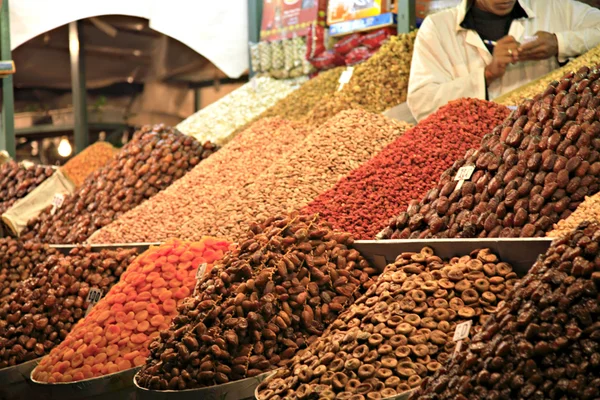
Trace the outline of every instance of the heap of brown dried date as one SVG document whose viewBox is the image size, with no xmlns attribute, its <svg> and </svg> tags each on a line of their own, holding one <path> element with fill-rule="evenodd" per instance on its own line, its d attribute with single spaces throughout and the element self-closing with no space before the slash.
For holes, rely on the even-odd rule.
<svg viewBox="0 0 600 400">
<path fill-rule="evenodd" d="M 587 196 L 594 194 L 600 189 L 600 114 L 596 111 L 600 104 L 600 69 L 583 67 L 576 74 L 571 73 L 552 83 L 544 93 L 524 101 L 492 134 L 485 136 L 480 148 L 468 151 L 463 159 L 459 160 L 441 176 L 439 184 L 428 192 L 421 201 L 416 200 L 410 203 L 407 210 L 391 221 L 388 227 L 381 233 L 382 238 L 477 237 L 522 237 L 543 236 L 561 219 L 567 218 Z M 460 167 L 474 166 L 474 174 L 461 187 L 455 179 Z"/>
<path fill-rule="evenodd" d="M 2 301 L 22 284 L 26 279 L 30 277 L 31 272 L 38 264 L 42 264 L 50 255 L 56 255 L 57 251 L 44 244 L 33 242 L 25 242 L 11 238 L 0 238 L 0 302 Z"/>
<path fill-rule="evenodd" d="M 16 201 L 24 197 L 32 191 L 54 173 L 54 169 L 48 166 L 43 166 L 37 165 L 26 167 L 14 161 L 10 161 L 0 165 L 0 215 L 7 211 Z"/>
<path fill-rule="evenodd" d="M 64 339 L 73 326 L 84 316 L 88 305 L 87 296 L 91 288 L 96 288 L 105 293 L 118 281 L 120 276 L 137 255 L 137 250 L 133 249 L 102 250 L 96 253 L 87 247 L 76 247 L 68 255 L 56 254 L 49 255 L 44 263 L 36 265 L 31 271 L 29 278 L 20 284 L 18 288 L 0 302 L 0 368 L 12 366 L 43 356 Z"/>
<path fill-rule="evenodd" d="M 317 341 L 297 355 L 289 368 L 278 371 L 275 376 L 264 381 L 258 388 L 258 400 L 271 400 L 279 398 L 309 399 L 314 397 L 332 399 L 366 398 L 374 400 L 393 396 L 419 386 L 422 380 L 442 367 L 452 356 L 456 343 L 452 340 L 457 324 L 470 320 L 474 321 L 471 331 L 476 333 L 517 281 L 517 276 L 509 264 L 502 262 L 487 249 L 477 250 L 466 256 L 445 261 L 434 255 L 430 248 L 423 248 L 420 253 L 402 253 L 393 264 L 388 265 L 375 284 L 330 326 L 329 330 Z"/>
<path fill-rule="evenodd" d="M 541 257 L 488 321 L 480 333 L 476 335 L 466 351 L 458 354 L 454 360 L 431 379 L 423 383 L 422 389 L 413 395 L 413 399 L 450 399 L 454 400 L 479 399 L 595 399 L 600 397 L 600 305 L 598 301 L 598 288 L 600 277 L 598 270 L 600 231 L 600 224 L 586 222 L 567 235 L 555 241 L 545 255 Z"/>
<path fill-rule="evenodd" d="M 61 207 L 56 210 L 49 207 L 35 219 L 29 222 L 27 229 L 23 232 L 23 237 L 29 239 L 35 238 L 45 242 L 56 243 L 83 243 L 92 233 L 116 219 L 121 215 L 167 187 L 216 150 L 215 146 L 210 141 L 203 145 L 194 139 L 164 125 L 145 126 L 134 135 L 133 139 L 105 166 L 94 171 L 76 191 L 73 195 L 66 197 Z"/>
<path fill-rule="evenodd" d="M 249 238 L 242 242 L 238 249 L 225 255 L 221 261 L 217 262 L 209 275 L 200 282 L 198 296 L 189 298 L 187 303 L 182 306 L 170 329 L 161 332 L 160 341 L 152 342 L 150 359 L 136 378 L 140 386 L 156 390 L 196 388 L 220 384 L 258 375 L 288 363 L 297 351 L 317 339 L 338 315 L 373 283 L 372 277 L 379 273 L 356 250 L 348 247 L 354 242 L 350 234 L 335 232 L 312 216 L 292 215 L 284 217 L 271 218 L 261 224 L 252 224 Z"/>
</svg>

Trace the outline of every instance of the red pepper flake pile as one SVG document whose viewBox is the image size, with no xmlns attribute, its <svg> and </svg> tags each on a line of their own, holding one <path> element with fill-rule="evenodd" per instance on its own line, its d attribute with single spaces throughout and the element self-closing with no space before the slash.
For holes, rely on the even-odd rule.
<svg viewBox="0 0 600 400">
<path fill-rule="evenodd" d="M 449 167 L 470 148 L 478 145 L 482 137 L 502 122 L 509 113 L 507 108 L 494 103 L 475 99 L 460 99 L 446 105 L 386 147 L 375 157 L 339 181 L 334 187 L 315 198 L 303 211 L 309 214 L 317 213 L 337 229 L 352 233 L 358 239 L 371 239 L 385 227 L 389 219 L 403 211 L 411 199 L 420 198 L 439 178 L 442 172 Z"/>
</svg>

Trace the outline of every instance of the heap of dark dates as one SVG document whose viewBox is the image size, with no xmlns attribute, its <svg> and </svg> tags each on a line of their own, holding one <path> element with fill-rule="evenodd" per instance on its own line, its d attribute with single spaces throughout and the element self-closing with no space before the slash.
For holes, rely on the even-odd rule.
<svg viewBox="0 0 600 400">
<path fill-rule="evenodd" d="M 413 399 L 491 400 L 504 399 L 596 399 L 600 397 L 600 305 L 598 301 L 598 286 L 600 282 L 599 259 L 600 224 L 584 222 L 577 229 L 555 241 L 545 255 L 540 258 L 487 322 L 480 333 L 475 335 L 466 352 L 459 353 L 453 361 L 443 368 L 432 378 L 423 382 L 422 388 L 414 394 Z"/>
<path fill-rule="evenodd" d="M 30 275 L 35 266 L 44 262 L 49 256 L 58 254 L 57 250 L 50 248 L 47 244 L 43 244 L 36 242 L 25 242 L 12 238 L 0 238 L 0 303 L 22 284 Z"/>
<path fill-rule="evenodd" d="M 294 215 L 271 218 L 263 223 L 251 225 L 249 237 L 235 250 L 226 254 L 200 282 L 197 297 L 190 297 L 181 307 L 170 329 L 161 332 L 159 341 L 152 342 L 150 359 L 135 379 L 140 386 L 157 390 L 173 389 L 178 390 L 210 386 L 255 376 L 287 364 L 298 350 L 315 341 L 346 307 L 353 303 L 373 282 L 372 277 L 380 274 L 352 247 L 353 240 L 350 234 L 333 232 L 328 225 L 320 223 L 315 216 Z"/>
<path fill-rule="evenodd" d="M 431 248 L 424 248 L 418 253 L 402 253 L 393 264 L 388 265 L 374 285 L 332 324 L 323 336 L 306 349 L 298 353 L 290 367 L 279 371 L 258 386 L 258 400 L 273 400 L 286 398 L 307 399 L 368 399 L 373 400 L 391 397 L 419 386 L 424 378 L 433 374 L 449 361 L 456 347 L 453 337 L 458 324 L 470 320 L 474 323 L 471 332 L 477 332 L 517 282 L 517 276 L 510 265 L 501 261 L 487 249 L 473 251 L 470 255 L 444 260 L 434 254 Z"/>
<path fill-rule="evenodd" d="M 0 215 L 7 211 L 16 201 L 24 197 L 32 191 L 48 178 L 53 175 L 54 171 L 53 167 L 36 165 L 27 167 L 12 160 L 0 165 Z"/>
<path fill-rule="evenodd" d="M 586 197 L 596 193 L 600 187 L 600 113 L 596 112 L 600 104 L 600 69 L 584 67 L 577 72 L 566 75 L 559 81 L 555 81 L 541 94 L 520 104 L 506 120 L 483 139 L 481 147 L 471 150 L 442 175 L 439 184 L 428 192 L 421 201 L 415 200 L 381 232 L 380 237 L 385 239 L 479 237 L 523 237 L 544 236 L 556 222 L 569 216 Z M 455 179 L 460 167 L 474 166 L 472 177 L 461 186 Z"/>
<path fill-rule="evenodd" d="M 50 206 L 35 219 L 30 221 L 22 236 L 28 239 L 38 239 L 45 242 L 75 244 L 84 242 L 94 232 L 167 187 L 216 150 L 215 146 L 209 142 L 203 145 L 193 138 L 163 125 L 143 127 L 107 165 L 94 171 L 76 191 L 73 195 L 66 197 L 61 207 L 55 210 Z"/>
<path fill-rule="evenodd" d="M 97 288 L 105 294 L 118 281 L 120 276 L 137 255 L 137 250 L 133 249 L 102 250 L 96 253 L 88 247 L 76 247 L 68 255 L 56 254 L 47 255 L 45 262 L 37 265 L 30 271 L 30 277 L 20 284 L 18 288 L 0 302 L 0 368 L 12 366 L 43 356 L 64 339 L 73 326 L 84 316 L 88 305 L 87 296 L 91 288 Z"/>
</svg>

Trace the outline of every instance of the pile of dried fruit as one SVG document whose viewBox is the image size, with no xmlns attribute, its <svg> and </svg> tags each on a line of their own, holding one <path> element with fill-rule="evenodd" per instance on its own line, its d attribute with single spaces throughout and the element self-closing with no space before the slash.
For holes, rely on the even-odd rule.
<svg viewBox="0 0 600 400">
<path fill-rule="evenodd" d="M 473 339 L 467 351 L 458 354 L 452 363 L 446 366 L 418 392 L 411 398 L 418 399 L 592 399 L 600 397 L 600 381 L 598 377 L 600 338 L 600 307 L 597 299 L 600 274 L 595 266 L 599 255 L 600 225 L 586 223 L 568 235 L 554 242 L 546 254 L 542 256 L 477 335 Z"/>
<path fill-rule="evenodd" d="M 353 108 L 361 108 L 374 113 L 380 113 L 406 101 L 414 41 L 416 37 L 416 31 L 413 32 L 390 37 L 373 56 L 366 61 L 354 67 L 353 73 L 349 83 L 345 84 L 341 91 L 326 95 L 318 102 L 307 116 L 306 121 L 313 125 L 319 125 L 342 110 Z"/>
<path fill-rule="evenodd" d="M 404 210 L 411 199 L 420 198 L 439 178 L 442 172 L 467 150 L 479 144 L 482 136 L 488 133 L 508 115 L 508 109 L 490 102 L 474 99 L 462 99 L 449 103 L 408 131 L 386 147 L 375 157 L 342 179 L 331 189 L 321 194 L 304 209 L 308 213 L 317 213 L 336 228 L 353 234 L 358 239 L 371 239 L 385 227 L 390 218 L 397 215 Z"/>
<path fill-rule="evenodd" d="M 287 363 L 299 349 L 316 340 L 345 307 L 354 302 L 374 281 L 370 277 L 378 274 L 357 251 L 348 247 L 354 242 L 350 234 L 334 232 L 313 217 L 292 215 L 287 217 L 271 218 L 262 225 L 252 224 L 248 239 L 241 242 L 239 249 L 226 254 L 222 260 L 216 263 L 210 275 L 204 277 L 199 286 L 199 296 L 186 301 L 169 330 L 161 332 L 160 340 L 150 345 L 151 357 L 135 379 L 143 387 L 160 390 L 204 387 L 259 375 Z"/>
<path fill-rule="evenodd" d="M 509 264 L 502 262 L 487 249 L 474 251 L 471 255 L 456 257 L 448 261 L 436 256 L 430 248 L 423 248 L 420 253 L 402 253 L 393 264 L 388 265 L 375 284 L 331 325 L 328 332 L 295 357 L 291 366 L 282 370 L 259 386 L 259 400 L 282 398 L 312 398 L 311 395 L 319 393 L 321 398 L 350 398 L 356 394 L 371 399 L 387 398 L 419 386 L 422 379 L 432 374 L 446 364 L 453 354 L 457 342 L 452 341 L 457 324 L 471 320 L 475 323 L 471 331 L 477 331 L 496 309 L 497 304 L 506 297 L 516 282 L 517 275 Z"/>
<path fill-rule="evenodd" d="M 162 125 L 144 127 L 134 135 L 133 139 L 105 166 L 94 171 L 82 186 L 71 195 L 66 197 L 62 206 L 53 213 L 52 207 L 48 207 L 39 217 L 29 222 L 27 229 L 23 233 L 23 237 L 27 239 L 37 238 L 42 241 L 53 243 L 83 243 L 92 233 L 116 219 L 126 212 L 170 185 L 215 151 L 215 146 L 208 142 L 203 145 L 191 137 L 184 135 L 177 131 Z"/>
<path fill-rule="evenodd" d="M 289 122 L 276 118 L 260 120 L 237 136 L 223 148 L 195 168 L 180 180 L 152 198 L 124 215 L 92 236 L 89 240 L 94 243 L 120 243 L 162 241 L 172 237 L 181 237 L 198 241 L 205 232 L 197 230 L 183 237 L 179 232 L 181 226 L 194 215 L 201 215 L 207 224 L 215 227 L 220 224 L 218 211 L 223 205 L 236 197 L 238 192 L 250 184 L 285 153 L 297 147 L 309 132 L 298 124 Z"/>
<path fill-rule="evenodd" d="M 102 167 L 112 159 L 117 154 L 118 150 L 113 147 L 110 143 L 100 141 L 93 144 L 85 149 L 80 153 L 68 161 L 61 169 L 66 176 L 78 187 L 82 185 L 87 177 L 89 175 L 97 169 Z"/>
<path fill-rule="evenodd" d="M 43 264 L 37 264 L 30 274 L 30 278 L 21 283 L 18 288 L 0 303 L 0 368 L 16 365 L 42 356 L 66 338 L 69 331 L 84 315 L 87 305 L 87 296 L 91 288 L 97 288 L 105 293 L 118 281 L 120 276 L 137 255 L 137 251 L 133 249 L 125 250 L 103 250 L 99 252 L 92 252 L 89 248 L 77 247 L 66 256 L 53 254 L 49 256 Z"/>
<path fill-rule="evenodd" d="M 177 317 L 177 306 L 194 291 L 198 266 L 207 263 L 207 272 L 211 269 L 214 262 L 222 257 L 229 247 L 229 243 L 205 237 L 202 241 L 193 243 L 172 240 L 159 247 L 152 248 L 141 255 L 128 267 L 121 279 L 94 308 L 91 313 L 79 322 L 60 345 L 54 348 L 49 355 L 44 358 L 33 372 L 33 378 L 39 381 L 51 383 L 77 381 L 121 371 L 144 364 L 149 353 L 148 346 L 153 339 L 159 336 L 159 331 L 167 330 L 173 318 Z"/>
<path fill-rule="evenodd" d="M 197 112 L 175 127 L 182 132 L 192 136 L 202 142 L 209 141 L 220 145 L 224 145 L 235 136 L 233 132 L 238 132 L 240 128 L 244 126 L 278 101 L 297 89 L 304 79 L 277 80 L 269 77 L 259 77 L 244 85 L 215 102 Z"/>
<path fill-rule="evenodd" d="M 24 197 L 32 191 L 54 173 L 54 169 L 50 167 L 37 165 L 26 167 L 14 161 L 9 161 L 0 165 L 0 215 L 7 211 L 16 201 Z"/>
<path fill-rule="evenodd" d="M 571 232 L 581 223 L 585 221 L 594 222 L 600 222 L 600 192 L 594 195 L 585 199 L 569 217 L 554 224 L 554 229 L 548 233 L 548 236 L 553 237 L 559 237 Z"/>
<path fill-rule="evenodd" d="M 470 151 L 443 174 L 438 184 L 420 201 L 411 202 L 407 210 L 391 221 L 382 236 L 386 238 L 471 237 L 521 237 L 544 236 L 556 222 L 567 217 L 579 206 L 586 196 L 594 194 L 600 189 L 600 123 L 596 110 L 600 104 L 600 69 L 583 67 L 575 74 L 570 74 L 555 82 L 533 100 L 525 100 L 491 135 L 486 135 L 479 149 Z M 459 188 L 456 176 L 460 167 L 474 167 L 474 174 Z"/>
<path fill-rule="evenodd" d="M 0 238 L 0 302 L 2 302 L 26 280 L 30 277 L 32 270 L 38 265 L 44 263 L 49 256 L 58 254 L 55 249 L 51 249 L 48 245 L 34 242 L 23 242 L 19 240 L 10 238 Z"/>
<path fill-rule="evenodd" d="M 600 64 L 600 45 L 577 58 L 572 60 L 566 65 L 553 71 L 534 81 L 508 93 L 501 96 L 493 100 L 499 104 L 512 105 L 518 105 L 523 99 L 535 97 L 539 93 L 543 92 L 553 81 L 558 80 L 565 75 L 571 72 L 578 71 L 580 68 L 588 66 Z"/>
</svg>

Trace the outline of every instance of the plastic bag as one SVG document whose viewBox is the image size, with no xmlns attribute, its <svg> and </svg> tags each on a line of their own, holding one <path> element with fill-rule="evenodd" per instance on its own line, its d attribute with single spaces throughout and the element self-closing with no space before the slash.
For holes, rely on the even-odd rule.
<svg viewBox="0 0 600 400">
<path fill-rule="evenodd" d="M 361 35 L 358 33 L 354 33 L 342 39 L 335 44 L 334 47 L 335 52 L 343 56 L 347 54 L 361 44 Z"/>
<path fill-rule="evenodd" d="M 266 42 L 260 42 L 258 45 L 260 64 L 262 72 L 268 72 L 272 67 L 272 63 L 271 48 L 270 43 Z"/>
<path fill-rule="evenodd" d="M 372 50 L 378 49 L 390 36 L 394 35 L 395 30 L 391 28 L 381 28 L 363 36 L 361 40 L 361 45 L 362 45 Z"/>
<path fill-rule="evenodd" d="M 363 46 L 361 46 L 356 48 L 347 54 L 344 60 L 345 60 L 346 65 L 350 66 L 364 61 L 371 57 L 374 52 Z"/>
<path fill-rule="evenodd" d="M 325 52 L 319 56 L 312 59 L 310 61 L 313 66 L 319 70 L 324 70 L 333 68 L 339 66 L 345 65 L 344 58 L 338 54 L 337 54 L 332 50 L 330 50 Z"/>
<path fill-rule="evenodd" d="M 307 46 L 305 58 L 311 60 L 321 55 L 325 51 L 324 36 L 324 29 L 321 25 L 312 24 L 309 30 L 307 38 Z"/>
<path fill-rule="evenodd" d="M 252 70 L 256 73 L 258 73 L 262 72 L 262 71 L 260 63 L 260 57 L 259 44 L 250 42 L 249 47 L 251 63 Z"/>
<path fill-rule="evenodd" d="M 284 50 L 283 46 L 282 41 L 276 41 L 270 43 L 271 49 L 271 69 L 276 70 L 284 70 L 285 60 Z"/>
</svg>

